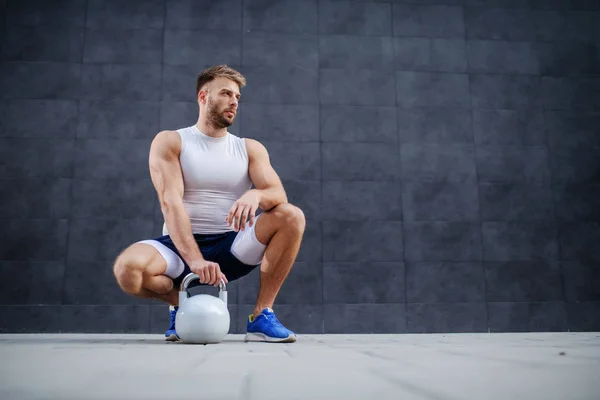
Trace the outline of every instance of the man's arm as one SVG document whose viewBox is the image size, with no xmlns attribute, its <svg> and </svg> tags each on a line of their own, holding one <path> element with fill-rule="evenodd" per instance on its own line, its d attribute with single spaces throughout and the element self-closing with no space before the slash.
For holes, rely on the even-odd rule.
<svg viewBox="0 0 600 400">
<path fill-rule="evenodd" d="M 278 175 L 275 171 L 270 162 L 270 158 L 267 149 L 258 141 L 251 139 L 245 139 L 249 158 L 249 175 L 255 189 L 251 189 L 259 195 L 259 207 L 264 210 L 267 211 L 282 203 L 287 203 L 288 201 L 283 185 Z"/>
<path fill-rule="evenodd" d="M 151 178 L 158 196 L 159 201 L 169 234 L 184 260 L 189 264 L 204 260 L 192 234 L 191 223 L 183 204 L 183 198 L 184 188 L 181 167 L 179 161 L 179 155 L 181 147 L 181 139 L 175 131 L 162 131 L 156 135 L 151 145 L 149 159 L 149 163 Z"/>
</svg>

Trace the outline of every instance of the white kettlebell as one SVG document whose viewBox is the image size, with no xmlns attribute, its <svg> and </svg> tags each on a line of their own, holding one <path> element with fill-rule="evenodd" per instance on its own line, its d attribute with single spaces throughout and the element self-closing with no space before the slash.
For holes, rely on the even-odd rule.
<svg viewBox="0 0 600 400">
<path fill-rule="evenodd" d="M 201 344 L 220 343 L 229 331 L 230 325 L 230 315 L 227 306 L 227 293 L 225 284 L 222 280 L 219 286 L 219 298 L 206 294 L 198 294 L 191 297 L 188 293 L 188 288 L 190 283 L 194 280 L 199 278 L 198 274 L 190 273 L 183 280 L 180 287 L 179 296 L 179 306 L 176 316 L 175 326 L 177 334 L 183 342 L 188 343 Z"/>
</svg>

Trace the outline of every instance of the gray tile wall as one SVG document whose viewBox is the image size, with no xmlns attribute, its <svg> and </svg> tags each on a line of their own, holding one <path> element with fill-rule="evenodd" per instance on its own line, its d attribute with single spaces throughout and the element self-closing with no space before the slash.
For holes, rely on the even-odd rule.
<svg viewBox="0 0 600 400">
<path fill-rule="evenodd" d="M 128 297 L 118 290 L 110 266 L 119 251 L 134 241 L 159 235 L 162 221 L 146 166 L 150 140 L 159 130 L 191 125 L 195 122 L 194 77 L 205 66 L 224 62 L 240 69 L 249 80 L 232 133 L 264 142 L 293 202 L 304 210 L 308 221 L 303 247 L 275 308 L 282 320 L 299 333 L 575 331 L 600 329 L 600 3 L 587 0 L 278 0 L 56 0 L 0 0 L 0 218 L 4 233 L 0 242 L 0 332 L 163 332 L 168 322 L 167 305 Z M 229 285 L 233 332 L 243 332 L 259 286 L 257 273 Z"/>
</svg>

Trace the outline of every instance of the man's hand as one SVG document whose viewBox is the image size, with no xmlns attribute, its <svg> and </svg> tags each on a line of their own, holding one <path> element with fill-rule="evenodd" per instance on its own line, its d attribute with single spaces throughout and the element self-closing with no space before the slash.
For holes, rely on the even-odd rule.
<svg viewBox="0 0 600 400">
<path fill-rule="evenodd" d="M 259 206 L 260 198 L 259 194 L 254 190 L 249 190 L 236 201 L 231 208 L 227 217 L 226 216 L 226 221 L 230 226 L 233 222 L 233 229 L 237 232 L 245 229 L 246 220 L 249 222 L 249 226 L 253 226 L 256 212 Z"/>
<path fill-rule="evenodd" d="M 228 282 L 224 274 L 221 272 L 220 267 L 217 263 L 205 260 L 201 260 L 190 265 L 190 270 L 194 273 L 198 275 L 201 283 L 205 284 L 209 284 L 216 287 L 220 284 L 221 280 L 226 283 Z"/>
</svg>

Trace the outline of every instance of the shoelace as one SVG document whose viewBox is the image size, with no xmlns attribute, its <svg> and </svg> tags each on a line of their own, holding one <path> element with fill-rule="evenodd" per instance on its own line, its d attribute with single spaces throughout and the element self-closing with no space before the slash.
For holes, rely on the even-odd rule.
<svg viewBox="0 0 600 400">
<path fill-rule="evenodd" d="M 170 329 L 174 328 L 176 316 L 176 311 L 170 311 Z"/>
<path fill-rule="evenodd" d="M 282 327 L 283 329 L 283 326 L 278 319 L 275 314 L 265 314 L 266 318 L 273 324 L 279 327 Z"/>
</svg>

